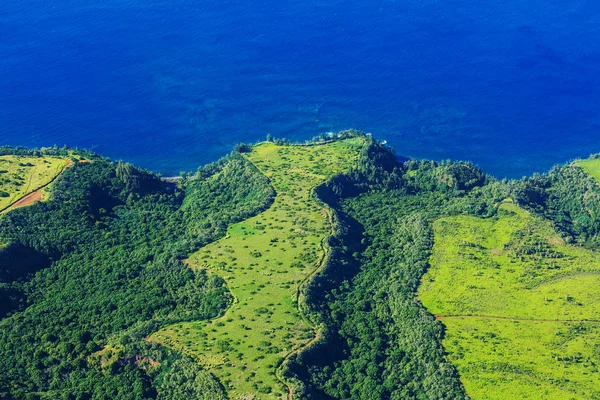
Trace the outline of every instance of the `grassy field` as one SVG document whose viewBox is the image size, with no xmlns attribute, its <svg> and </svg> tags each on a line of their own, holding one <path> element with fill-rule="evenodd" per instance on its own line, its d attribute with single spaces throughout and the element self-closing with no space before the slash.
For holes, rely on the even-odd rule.
<svg viewBox="0 0 600 400">
<path fill-rule="evenodd" d="M 443 319 L 446 330 L 444 345 L 452 361 L 457 367 L 468 394 L 474 399 L 545 399 L 549 400 L 570 399 L 597 399 L 600 395 L 600 376 L 597 365 L 600 340 L 600 324 L 526 321 L 517 321 L 475 318 Z"/>
<path fill-rule="evenodd" d="M 438 219 L 434 224 L 435 242 L 431 259 L 431 268 L 423 278 L 418 296 L 428 310 L 441 319 L 446 328 L 444 346 L 457 367 L 468 393 L 475 399 L 504 399 L 508 398 L 559 399 L 600 398 L 600 382 L 596 367 L 600 360 L 600 318 L 600 254 L 580 247 L 566 245 L 548 222 L 537 218 L 507 200 L 499 206 L 498 216 L 489 219 L 461 216 Z"/>
<path fill-rule="evenodd" d="M 327 210 L 313 198 L 312 189 L 330 176 L 349 169 L 356 162 L 363 139 L 355 138 L 324 145 L 310 146 L 279 146 L 269 142 L 255 146 L 252 152 L 246 155 L 262 173 L 269 177 L 277 193 L 274 203 L 268 210 L 257 216 L 231 226 L 224 238 L 205 247 L 190 257 L 189 266 L 195 269 L 205 269 L 224 278 L 235 299 L 233 304 L 222 317 L 212 321 L 183 323 L 166 327 L 152 335 L 150 339 L 191 355 L 220 379 L 232 399 L 279 399 L 287 397 L 287 390 L 276 376 L 277 367 L 289 353 L 303 346 L 315 336 L 314 328 L 299 313 L 297 304 L 299 287 L 319 266 L 325 254 L 323 241 L 330 233 L 331 227 Z"/>
<path fill-rule="evenodd" d="M 42 157 L 20 156 L 9 155 L 7 156 L 0 156 L 0 211 L 5 209 L 26 195 L 36 190 L 52 181 L 62 170 L 68 164 L 68 160 L 62 158 L 50 157 Z"/>
<path fill-rule="evenodd" d="M 582 168 L 584 171 L 593 177 L 600 183 L 600 158 L 594 159 L 590 158 L 590 159 L 576 161 L 575 164 Z"/>
</svg>

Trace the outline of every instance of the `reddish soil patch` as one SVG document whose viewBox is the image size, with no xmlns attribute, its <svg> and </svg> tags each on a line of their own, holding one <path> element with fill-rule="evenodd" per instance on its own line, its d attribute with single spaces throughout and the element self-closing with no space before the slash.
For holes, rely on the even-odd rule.
<svg viewBox="0 0 600 400">
<path fill-rule="evenodd" d="M 31 205 L 38 201 L 42 201 L 43 190 L 51 184 L 71 166 L 74 164 L 70 161 L 68 161 L 68 164 L 64 166 L 62 170 L 49 182 L 36 190 L 24 196 L 11 205 L 4 209 L 0 211 L 1 212 L 7 212 L 20 207 L 27 206 Z"/>
<path fill-rule="evenodd" d="M 6 211 L 8 211 L 21 207 L 31 205 L 38 201 L 42 201 L 42 193 L 43 189 L 39 189 L 35 191 L 26 195 L 6 209 Z"/>
</svg>

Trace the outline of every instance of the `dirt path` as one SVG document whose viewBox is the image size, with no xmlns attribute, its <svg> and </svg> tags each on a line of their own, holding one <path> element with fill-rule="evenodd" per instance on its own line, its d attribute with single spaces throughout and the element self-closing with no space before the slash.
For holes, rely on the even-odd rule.
<svg viewBox="0 0 600 400">
<path fill-rule="evenodd" d="M 39 189 L 26 195 L 8 207 L 6 210 L 7 211 L 17 208 L 30 205 L 36 202 L 37 201 L 41 201 L 42 199 L 42 193 L 43 189 Z"/>
<path fill-rule="evenodd" d="M 453 315 L 449 316 L 436 316 L 436 320 L 453 319 L 487 319 L 504 320 L 513 321 L 536 322 L 547 322 L 570 323 L 600 323 L 600 320 L 563 320 L 541 319 L 535 319 L 512 317 L 486 316 L 467 315 Z"/>
<path fill-rule="evenodd" d="M 304 349 L 308 347 L 320 339 L 320 333 L 317 331 L 315 331 L 315 336 L 308 342 L 299 348 L 290 352 L 284 358 L 281 363 L 277 368 L 278 369 L 282 367 L 292 356 L 298 354 Z M 287 400 L 293 400 L 293 391 L 291 386 L 287 384 L 283 378 L 278 376 L 278 378 L 286 387 L 288 392 L 287 396 Z"/>
<path fill-rule="evenodd" d="M 4 213 L 12 210 L 18 208 L 31 205 L 38 201 L 42 201 L 43 190 L 58 179 L 69 167 L 73 165 L 73 161 L 69 161 L 55 177 L 50 181 L 39 188 L 23 196 L 19 199 L 13 203 L 2 210 L 0 210 L 0 213 Z"/>
</svg>

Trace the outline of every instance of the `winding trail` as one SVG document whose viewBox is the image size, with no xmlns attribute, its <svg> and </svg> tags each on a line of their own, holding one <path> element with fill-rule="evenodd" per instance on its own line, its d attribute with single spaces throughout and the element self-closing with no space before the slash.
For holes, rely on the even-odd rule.
<svg viewBox="0 0 600 400">
<path fill-rule="evenodd" d="M 316 342 L 320 339 L 320 332 L 315 329 L 315 336 L 308 342 L 302 347 L 292 351 L 285 357 L 283 361 L 277 368 L 281 368 L 293 355 L 300 353 L 304 349 Z M 293 390 L 291 386 L 282 378 L 278 377 L 282 383 L 286 386 L 288 391 L 287 398 L 289 400 L 293 400 Z"/>
</svg>

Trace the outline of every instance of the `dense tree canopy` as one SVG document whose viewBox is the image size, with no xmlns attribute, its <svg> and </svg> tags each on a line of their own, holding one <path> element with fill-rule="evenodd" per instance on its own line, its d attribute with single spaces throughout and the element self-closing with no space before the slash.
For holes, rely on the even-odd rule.
<svg viewBox="0 0 600 400">
<path fill-rule="evenodd" d="M 266 178 L 257 172 L 253 166 L 238 155 L 232 155 L 219 163 L 199 170 L 195 177 L 183 181 L 176 187 L 166 184 L 152 174 L 124 163 L 111 163 L 98 157 L 91 162 L 74 164 L 53 186 L 52 200 L 9 212 L 0 219 L 0 239 L 6 245 L 0 252 L 0 290 L 3 298 L 0 328 L 0 397 L 24 398 L 33 395 L 44 398 L 152 398 L 172 386 L 153 383 L 163 371 L 159 368 L 151 374 L 140 368 L 137 362 L 129 362 L 127 353 L 157 324 L 214 317 L 231 301 L 221 279 L 192 271 L 180 260 L 190 252 L 224 234 L 227 224 L 247 217 L 267 207 L 275 195 Z M 110 373 L 104 373 L 92 363 L 94 353 L 119 345 L 119 357 L 112 360 Z M 190 385 L 205 385 L 213 392 L 220 387 L 207 376 Z M 179 361 L 169 375 L 191 373 L 184 361 Z"/>
<path fill-rule="evenodd" d="M 225 234 L 228 224 L 250 217 L 270 206 L 275 194 L 267 178 L 238 153 L 251 151 L 251 146 L 240 144 L 234 154 L 169 184 L 151 173 L 122 162 L 114 163 L 91 154 L 56 148 L 39 150 L 0 148 L 0 154 L 52 154 L 85 157 L 93 162 L 75 163 L 52 186 L 52 200 L 12 211 L 0 218 L 0 398 L 161 399 L 225 399 L 220 383 L 191 359 L 143 339 L 165 324 L 212 318 L 221 313 L 232 300 L 221 278 L 190 270 L 182 261 L 192 252 Z M 282 373 L 294 385 L 296 398 L 373 399 L 461 399 L 466 397 L 455 368 L 447 361 L 441 343 L 444 328 L 414 297 L 421 279 L 427 269 L 433 241 L 430 222 L 442 216 L 463 214 L 487 217 L 495 215 L 498 203 L 507 198 L 551 221 L 568 241 L 596 247 L 600 231 L 600 187 L 597 181 L 573 164 L 556 167 L 546 174 L 515 181 L 497 181 L 469 162 L 401 160 L 386 146 L 370 138 L 362 150 L 359 163 L 352 171 L 337 176 L 315 190 L 315 195 L 333 210 L 336 233 L 327 240 L 329 250 L 326 265 L 306 289 L 307 316 L 322 329 L 317 341 L 285 364 Z M 336 139 L 324 134 L 314 139 L 320 142 Z M 339 138 L 359 133 L 347 130 Z"/>
</svg>

